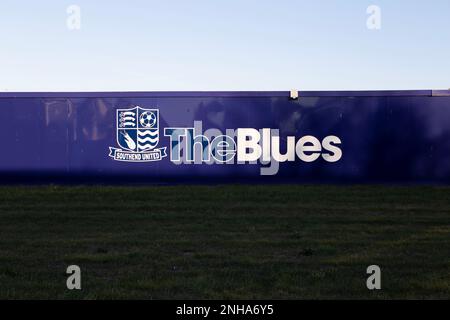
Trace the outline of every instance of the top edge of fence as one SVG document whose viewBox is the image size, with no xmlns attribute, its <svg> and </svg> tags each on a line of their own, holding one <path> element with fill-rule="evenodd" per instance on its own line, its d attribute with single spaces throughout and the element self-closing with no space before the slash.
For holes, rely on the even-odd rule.
<svg viewBox="0 0 450 320">
<path fill-rule="evenodd" d="M 85 92 L 0 92 L 0 98 L 128 98 L 163 98 L 204 97 L 290 97 L 292 90 L 288 91 L 117 91 Z M 298 90 L 298 98 L 307 97 L 382 97 L 433 96 L 450 96 L 450 90 L 395 90 L 373 91 L 304 91 Z"/>
</svg>

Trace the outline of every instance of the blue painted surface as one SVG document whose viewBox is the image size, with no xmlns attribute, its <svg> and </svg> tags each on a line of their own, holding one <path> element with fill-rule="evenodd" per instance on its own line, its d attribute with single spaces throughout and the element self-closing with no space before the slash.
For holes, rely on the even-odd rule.
<svg viewBox="0 0 450 320">
<path fill-rule="evenodd" d="M 164 182 L 220 182 L 313 183 L 450 183 L 450 96 L 444 91 L 418 91 L 360 92 L 300 92 L 299 100 L 290 100 L 288 92 L 176 92 L 100 93 L 0 93 L 0 135 L 2 145 L 0 159 L 0 182 L 5 183 L 30 182 L 125 182 L 153 183 Z M 286 143 L 286 137 L 311 135 L 320 139 L 333 134 L 341 139 L 342 156 L 339 161 L 332 163 L 320 159 L 310 163 L 299 161 L 281 163 L 277 175 L 260 176 L 262 164 L 175 164 L 170 161 L 170 155 L 159 161 L 137 163 L 116 161 L 109 156 L 110 147 L 120 148 L 117 143 L 116 110 L 136 107 L 159 110 L 159 147 L 170 151 L 169 138 L 164 136 L 164 127 L 194 127 L 194 121 L 202 121 L 203 130 L 215 127 L 225 133 L 227 129 L 246 128 L 266 128 L 279 129 L 282 148 Z"/>
</svg>

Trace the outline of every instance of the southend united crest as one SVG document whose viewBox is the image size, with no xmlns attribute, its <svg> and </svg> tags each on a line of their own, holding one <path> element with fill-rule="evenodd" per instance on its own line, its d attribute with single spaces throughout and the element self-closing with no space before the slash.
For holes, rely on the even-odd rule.
<svg viewBox="0 0 450 320">
<path fill-rule="evenodd" d="M 118 161 L 137 162 L 141 162 L 158 161 L 167 156 L 166 151 L 166 147 L 160 148 L 156 148 L 159 142 L 159 109 L 146 109 L 136 106 L 137 107 L 126 109 L 116 109 L 116 138 L 119 148 L 110 147 L 110 152 L 109 156 Z"/>
</svg>

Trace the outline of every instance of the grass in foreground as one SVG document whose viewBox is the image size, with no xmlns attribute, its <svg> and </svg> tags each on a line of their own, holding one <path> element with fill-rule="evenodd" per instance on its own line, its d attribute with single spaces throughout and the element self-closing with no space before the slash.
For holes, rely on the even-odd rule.
<svg viewBox="0 0 450 320">
<path fill-rule="evenodd" d="M 90 299 L 107 298 L 181 299 L 188 298 L 248 299 L 255 298 L 267 299 L 390 298 L 450 298 L 450 188 L 443 187 L 323 186 L 239 186 L 74 187 L 0 187 L 0 298 L 81 298 Z M 82 269 L 82 291 L 66 290 L 66 266 L 77 263 Z M 382 290 L 374 292 L 366 289 L 366 267 L 372 264 L 380 265 L 382 272 Z"/>
</svg>

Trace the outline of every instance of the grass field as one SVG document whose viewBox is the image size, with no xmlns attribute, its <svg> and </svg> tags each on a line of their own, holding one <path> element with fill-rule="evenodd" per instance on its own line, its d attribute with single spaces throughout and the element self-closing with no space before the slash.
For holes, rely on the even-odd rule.
<svg viewBox="0 0 450 320">
<path fill-rule="evenodd" d="M 137 298 L 150 299 L 216 298 L 221 299 L 259 298 L 263 299 L 398 298 L 450 298 L 450 188 L 442 187 L 326 186 L 237 186 L 75 187 L 0 187 L 0 299 L 32 298 L 85 299 Z M 366 287 L 366 267 L 372 264 L 380 265 L 382 272 L 382 291 L 369 291 Z M 80 265 L 82 272 L 82 291 L 66 290 L 66 267 L 71 264 Z"/>
</svg>

